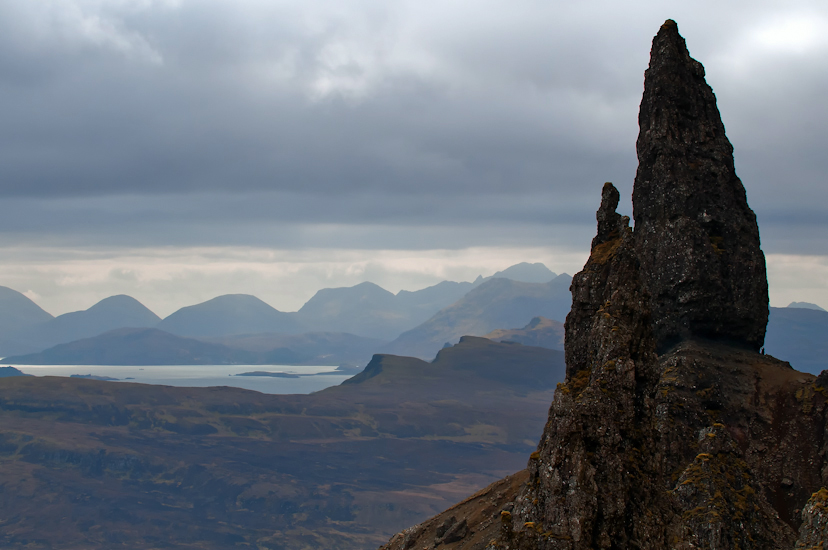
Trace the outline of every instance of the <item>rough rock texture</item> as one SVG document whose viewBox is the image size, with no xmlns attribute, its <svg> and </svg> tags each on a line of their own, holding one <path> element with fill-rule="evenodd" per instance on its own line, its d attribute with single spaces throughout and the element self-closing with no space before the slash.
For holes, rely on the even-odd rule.
<svg viewBox="0 0 828 550">
<path fill-rule="evenodd" d="M 566 323 L 568 381 L 558 389 L 550 410 L 550 416 L 535 459 L 529 464 L 530 480 L 516 499 L 510 530 L 503 539 L 526 548 L 586 548 L 624 546 L 647 519 L 647 508 L 657 497 L 658 489 L 638 472 L 647 467 L 641 463 L 640 449 L 653 447 L 651 431 L 642 429 L 652 414 L 652 393 L 657 381 L 657 359 L 652 334 L 647 296 L 643 291 L 628 218 L 622 218 L 615 213 L 619 193 L 609 184 L 605 184 L 601 208 L 598 212 L 598 234 L 593 244 L 590 258 L 582 271 L 574 277 L 572 286 L 573 306 Z"/>
<path fill-rule="evenodd" d="M 639 549 L 644 550 L 828 548 L 828 491 L 821 488 L 828 485 L 828 370 L 817 378 L 794 370 L 789 364 L 760 353 L 768 310 L 766 277 L 755 219 L 733 170 L 732 152 L 700 64 L 690 58 L 674 22 L 668 20 L 656 36 L 641 109 L 640 164 L 633 198 L 635 230 L 615 211 L 620 195 L 610 183 L 604 185 L 590 258 L 572 282 L 572 308 L 565 325 L 567 378 L 557 389 L 538 449 L 529 459 L 527 481 L 519 486 L 500 483 L 500 515 L 473 499 L 392 540 L 384 549 L 442 548 L 532 550 Z M 425 526 L 462 526 L 451 540 L 433 535 Z"/>
<path fill-rule="evenodd" d="M 746 200 L 744 187 L 735 172 L 732 147 L 725 134 L 713 92 L 705 81 L 703 65 L 690 57 L 674 21 L 667 20 L 654 39 L 639 116 L 640 131 L 637 143 L 639 165 L 634 184 L 633 196 L 636 242 L 647 288 L 651 295 L 655 332 L 659 350 L 665 350 L 681 338 L 693 335 L 743 342 L 758 351 L 763 344 L 768 315 L 768 294 L 764 255 L 761 250 L 756 219 Z"/>
<path fill-rule="evenodd" d="M 795 542 L 794 530 L 784 521 L 794 514 L 781 500 L 778 511 L 770 503 L 781 484 L 781 471 L 800 471 L 803 475 L 786 489 L 803 495 L 820 480 L 819 471 L 800 458 L 815 456 L 820 449 L 808 446 L 825 422 L 789 414 L 797 408 L 796 393 L 814 379 L 777 360 L 732 345 L 686 340 L 661 357 L 656 356 L 649 299 L 642 283 L 632 235 L 623 218 L 612 216 L 614 188 L 605 184 L 596 240 L 585 269 L 573 278 L 573 308 L 567 320 L 567 382 L 557 390 L 538 452 L 528 465 L 530 480 L 516 496 L 510 519 L 493 548 L 548 549 L 633 548 L 791 548 Z M 767 442 L 802 451 L 789 455 L 767 457 Z M 602 228 L 602 220 L 617 221 L 616 231 Z"/>
<path fill-rule="evenodd" d="M 420 550 L 424 548 L 484 548 L 500 535 L 503 517 L 508 517 L 507 509 L 511 510 L 513 506 L 512 501 L 517 490 L 526 482 L 528 475 L 525 469 L 496 482 L 431 519 L 419 525 L 410 528 L 395 535 L 384 548 L 399 550 Z M 457 530 L 453 529 L 458 523 L 458 517 L 466 522 L 466 528 Z"/>
<path fill-rule="evenodd" d="M 802 512 L 802 525 L 800 528 L 800 536 L 796 545 L 796 549 L 817 550 L 825 550 L 828 546 L 828 490 L 822 488 L 811 496 Z"/>
<path fill-rule="evenodd" d="M 601 319 L 610 314 L 604 308 L 617 309 L 621 302 L 610 302 L 615 293 L 631 302 L 622 304 L 629 309 L 629 313 L 641 318 L 630 337 L 635 346 L 652 353 L 648 298 L 642 293 L 629 218 L 620 216 L 616 211 L 620 194 L 612 184 L 606 183 L 603 188 L 601 205 L 596 215 L 598 222 L 598 232 L 592 242 L 590 258 L 583 270 L 573 277 L 571 288 L 572 296 L 572 307 L 567 317 L 565 327 L 565 352 L 568 380 L 590 368 L 595 358 L 597 344 L 594 324 L 596 318 Z"/>
</svg>

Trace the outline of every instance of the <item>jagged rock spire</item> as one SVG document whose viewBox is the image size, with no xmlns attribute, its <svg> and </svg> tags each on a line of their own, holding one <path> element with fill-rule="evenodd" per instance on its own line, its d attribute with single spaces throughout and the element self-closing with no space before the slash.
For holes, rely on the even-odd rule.
<svg viewBox="0 0 828 550">
<path fill-rule="evenodd" d="M 655 38 L 640 111 L 639 164 L 633 198 L 635 229 L 616 210 L 620 194 L 611 184 L 604 184 L 589 261 L 572 279 L 572 308 L 566 320 L 566 381 L 558 386 L 537 451 L 530 456 L 526 481 L 517 489 L 507 479 L 430 521 L 432 525 L 450 525 L 461 516 L 464 533 L 472 533 L 455 547 L 494 550 L 692 549 L 725 550 L 793 549 L 801 510 L 806 507 L 798 548 L 822 547 L 828 527 L 826 479 L 828 447 L 823 436 L 828 424 L 828 375 L 814 379 L 773 358 L 745 348 L 762 346 L 768 314 L 767 283 L 756 220 L 734 169 L 733 153 L 701 65 L 690 57 L 674 21 L 666 21 Z M 444 545 L 422 526 L 398 535 L 386 549 L 403 550 Z M 498 499 L 513 499 L 499 513 L 490 507 Z"/>
<path fill-rule="evenodd" d="M 600 207 L 596 214 L 598 225 L 596 237 L 593 239 L 591 247 L 593 249 L 597 246 L 612 239 L 618 235 L 622 218 L 616 211 L 620 198 L 620 194 L 616 188 L 610 182 L 606 182 L 603 187 L 602 192 L 602 198 Z M 629 223 L 628 219 L 625 226 Z"/>
<path fill-rule="evenodd" d="M 691 57 L 674 21 L 669 20 L 664 23 L 653 41 L 639 114 L 640 132 L 637 143 L 639 165 L 633 190 L 633 211 L 636 245 L 646 288 L 650 295 L 655 335 L 660 352 L 689 337 L 703 337 L 742 343 L 758 350 L 763 344 L 768 315 L 768 294 L 764 255 L 760 248 L 759 233 L 755 215 L 747 203 L 744 187 L 735 172 L 732 146 L 726 136 L 713 92 L 706 82 L 702 65 Z"/>
</svg>

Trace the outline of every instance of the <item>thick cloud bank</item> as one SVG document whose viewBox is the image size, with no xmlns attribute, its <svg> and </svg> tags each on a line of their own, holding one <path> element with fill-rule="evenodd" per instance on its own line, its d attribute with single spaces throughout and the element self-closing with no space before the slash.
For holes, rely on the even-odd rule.
<svg viewBox="0 0 828 550">
<path fill-rule="evenodd" d="M 758 216 L 766 252 L 806 257 L 827 256 L 827 209 L 828 77 L 828 11 L 823 2 L 729 2 L 588 2 L 584 3 L 354 0 L 349 2 L 184 0 L 8 0 L 0 4 L 0 188 L 5 213 L 0 220 L 0 246 L 46 250 L 106 247 L 118 258 L 140 249 L 249 246 L 285 250 L 365 250 L 423 250 L 554 246 L 558 252 L 585 248 L 601 183 L 611 179 L 622 192 L 626 211 L 636 162 L 637 109 L 652 36 L 666 17 L 677 19 L 692 55 L 704 63 L 736 152 L 737 169 Z"/>
</svg>

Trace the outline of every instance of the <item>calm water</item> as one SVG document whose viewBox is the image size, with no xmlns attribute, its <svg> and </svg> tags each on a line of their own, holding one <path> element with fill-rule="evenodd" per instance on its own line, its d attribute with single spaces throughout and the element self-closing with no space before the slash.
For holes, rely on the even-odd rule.
<svg viewBox="0 0 828 550">
<path fill-rule="evenodd" d="M 17 365 L 3 362 L 0 366 L 14 366 L 24 373 L 36 376 L 62 376 L 67 377 L 73 374 L 103 376 L 119 379 L 115 383 L 138 383 L 190 387 L 229 386 L 253 390 L 271 394 L 306 394 L 339 384 L 353 375 L 317 374 L 334 371 L 336 367 L 330 366 L 233 365 L 159 366 L 43 365 Z M 308 375 L 297 378 L 252 377 L 232 376 L 241 373 L 257 371 L 280 372 Z"/>
</svg>

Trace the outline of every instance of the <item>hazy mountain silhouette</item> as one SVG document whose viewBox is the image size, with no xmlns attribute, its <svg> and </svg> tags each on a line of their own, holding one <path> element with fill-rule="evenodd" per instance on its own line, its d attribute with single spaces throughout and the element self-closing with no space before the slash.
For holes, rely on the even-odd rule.
<svg viewBox="0 0 828 550">
<path fill-rule="evenodd" d="M 765 340 L 765 353 L 789 362 L 797 370 L 818 375 L 822 370 L 828 369 L 828 312 L 811 308 L 795 307 L 779 308 L 771 307 Z"/>
<path fill-rule="evenodd" d="M 155 326 L 161 319 L 133 297 L 118 295 L 104 299 L 86 310 L 67 313 L 41 323 L 7 333 L 9 344 L 1 350 L 7 355 L 42 350 L 56 345 L 94 336 L 116 328 L 128 327 L 139 328 Z"/>
<path fill-rule="evenodd" d="M 419 291 L 402 291 L 396 295 L 369 281 L 350 287 L 320 289 L 298 312 L 280 312 L 254 296 L 237 294 L 221 296 L 200 304 L 180 309 L 163 320 L 156 328 L 183 336 L 206 338 L 247 334 L 270 333 L 296 334 L 306 332 L 341 332 L 383 340 L 391 340 L 404 331 L 424 321 L 440 309 L 454 302 L 473 287 L 473 283 L 459 283 L 446 281 Z"/>
<path fill-rule="evenodd" d="M 398 303 L 408 309 L 410 318 L 413 322 L 406 330 L 427 320 L 437 312 L 460 299 L 475 287 L 475 283 L 465 282 L 444 281 L 435 285 L 416 291 L 401 290 L 396 296 Z"/>
<path fill-rule="evenodd" d="M 344 332 L 373 337 L 391 339 L 401 332 L 409 323 L 407 316 L 396 303 L 396 295 L 370 282 L 364 282 L 351 287 L 329 288 L 320 290 L 297 312 L 297 316 L 305 326 L 312 327 L 312 330 Z"/>
<path fill-rule="evenodd" d="M 161 319 L 154 313 L 136 299 L 126 295 L 116 295 L 102 300 L 86 310 L 68 313 L 58 316 L 44 325 L 41 333 L 49 340 L 54 343 L 63 343 L 100 334 L 114 328 L 130 327 L 135 328 L 151 327 L 156 325 Z"/>
<path fill-rule="evenodd" d="M 495 273 L 491 276 L 487 277 L 478 276 L 474 283 L 476 285 L 488 280 L 496 278 L 506 278 L 520 282 L 539 283 L 546 283 L 558 276 L 541 263 L 534 263 L 522 262 L 506 269 Z"/>
<path fill-rule="evenodd" d="M 813 303 L 807 302 L 792 302 L 786 307 L 791 308 L 812 309 L 820 311 L 826 311 L 825 309 Z"/>
<path fill-rule="evenodd" d="M 157 324 L 156 328 L 176 335 L 190 337 L 208 337 L 269 332 L 282 332 L 289 333 L 302 332 L 295 314 L 281 312 L 254 296 L 243 294 L 231 294 L 217 297 L 202 303 L 182 308 L 167 317 Z"/>
<path fill-rule="evenodd" d="M 53 316 L 45 311 L 23 294 L 10 288 L 0 286 L 0 331 L 0 356 L 12 353 L 24 353 L 37 350 L 36 347 L 20 342 L 17 334 L 33 326 L 45 323 L 53 319 Z"/>
<path fill-rule="evenodd" d="M 498 329 L 487 334 L 483 337 L 499 342 L 514 342 L 529 346 L 535 346 L 559 350 L 564 350 L 564 323 L 542 317 L 534 317 L 525 327 L 518 329 Z"/>
<path fill-rule="evenodd" d="M 351 287 L 329 288 L 318 291 L 297 313 L 299 323 L 315 331 L 345 332 L 368 337 L 390 340 L 431 317 L 436 312 L 457 300 L 473 288 L 473 283 L 444 282 L 418 291 L 401 291 L 396 295 L 368 281 Z"/>
<path fill-rule="evenodd" d="M 306 332 L 340 332 L 381 340 L 390 340 L 426 321 L 440 310 L 452 304 L 474 288 L 491 279 L 479 277 L 474 283 L 445 281 L 418 291 L 400 291 L 396 295 L 368 281 L 351 287 L 321 289 L 297 312 L 280 312 L 254 296 L 239 294 L 220 296 L 199 304 L 182 308 L 161 321 L 158 317 L 134 299 L 124 295 L 107 298 L 87 310 L 67 314 L 54 318 L 20 293 L 0 286 L 0 306 L 5 314 L 0 321 L 0 356 L 26 354 L 44 350 L 57 344 L 90 337 L 119 328 L 155 327 L 178 336 L 202 338 L 265 333 L 296 334 Z M 517 280 L 532 281 L 547 280 L 555 275 L 542 264 L 521 263 L 495 274 Z"/>
<path fill-rule="evenodd" d="M 429 359 L 447 343 L 454 343 L 463 335 L 481 336 L 499 328 L 522 326 L 534 317 L 541 316 L 554 319 L 564 319 L 571 305 L 571 298 L 569 292 L 570 276 L 563 274 L 546 283 L 527 283 L 501 278 L 491 279 L 481 284 L 456 302 L 440 311 L 424 323 L 404 333 L 382 350 L 383 352 Z"/>
<path fill-rule="evenodd" d="M 2 311 L 2 315 L 0 315 L 0 330 L 3 333 L 46 322 L 54 318 L 53 316 L 45 311 L 23 294 L 10 288 L 0 286 L 0 311 Z"/>
<path fill-rule="evenodd" d="M 291 365 L 309 364 L 338 366 L 344 364 L 362 366 L 368 362 L 376 349 L 386 342 L 342 333 L 315 333 L 299 335 L 265 334 L 221 337 L 208 341 L 178 336 L 154 328 L 120 328 L 92 337 L 58 345 L 37 353 L 7 357 L 6 361 L 13 364 L 98 365 L 190 365 L 235 364 L 266 365 L 270 364 Z"/>
<path fill-rule="evenodd" d="M 363 336 L 390 340 L 396 338 L 406 331 L 426 321 L 443 308 L 448 307 L 479 285 L 494 278 L 506 278 L 520 282 L 546 283 L 557 276 L 541 263 L 530 264 L 524 262 L 510 267 L 489 277 L 478 277 L 474 283 L 445 281 L 417 291 L 401 291 L 395 295 L 368 281 L 351 287 L 321 289 L 298 312 L 300 323 L 311 330 L 345 332 Z"/>
<path fill-rule="evenodd" d="M 163 331 L 151 328 L 120 328 L 92 337 L 58 345 L 38 353 L 5 358 L 9 363 L 39 365 L 45 364 L 64 365 L 172 365 L 229 364 L 252 364 L 258 354 L 232 348 L 219 344 L 203 342 L 195 339 L 179 337 Z"/>
</svg>

